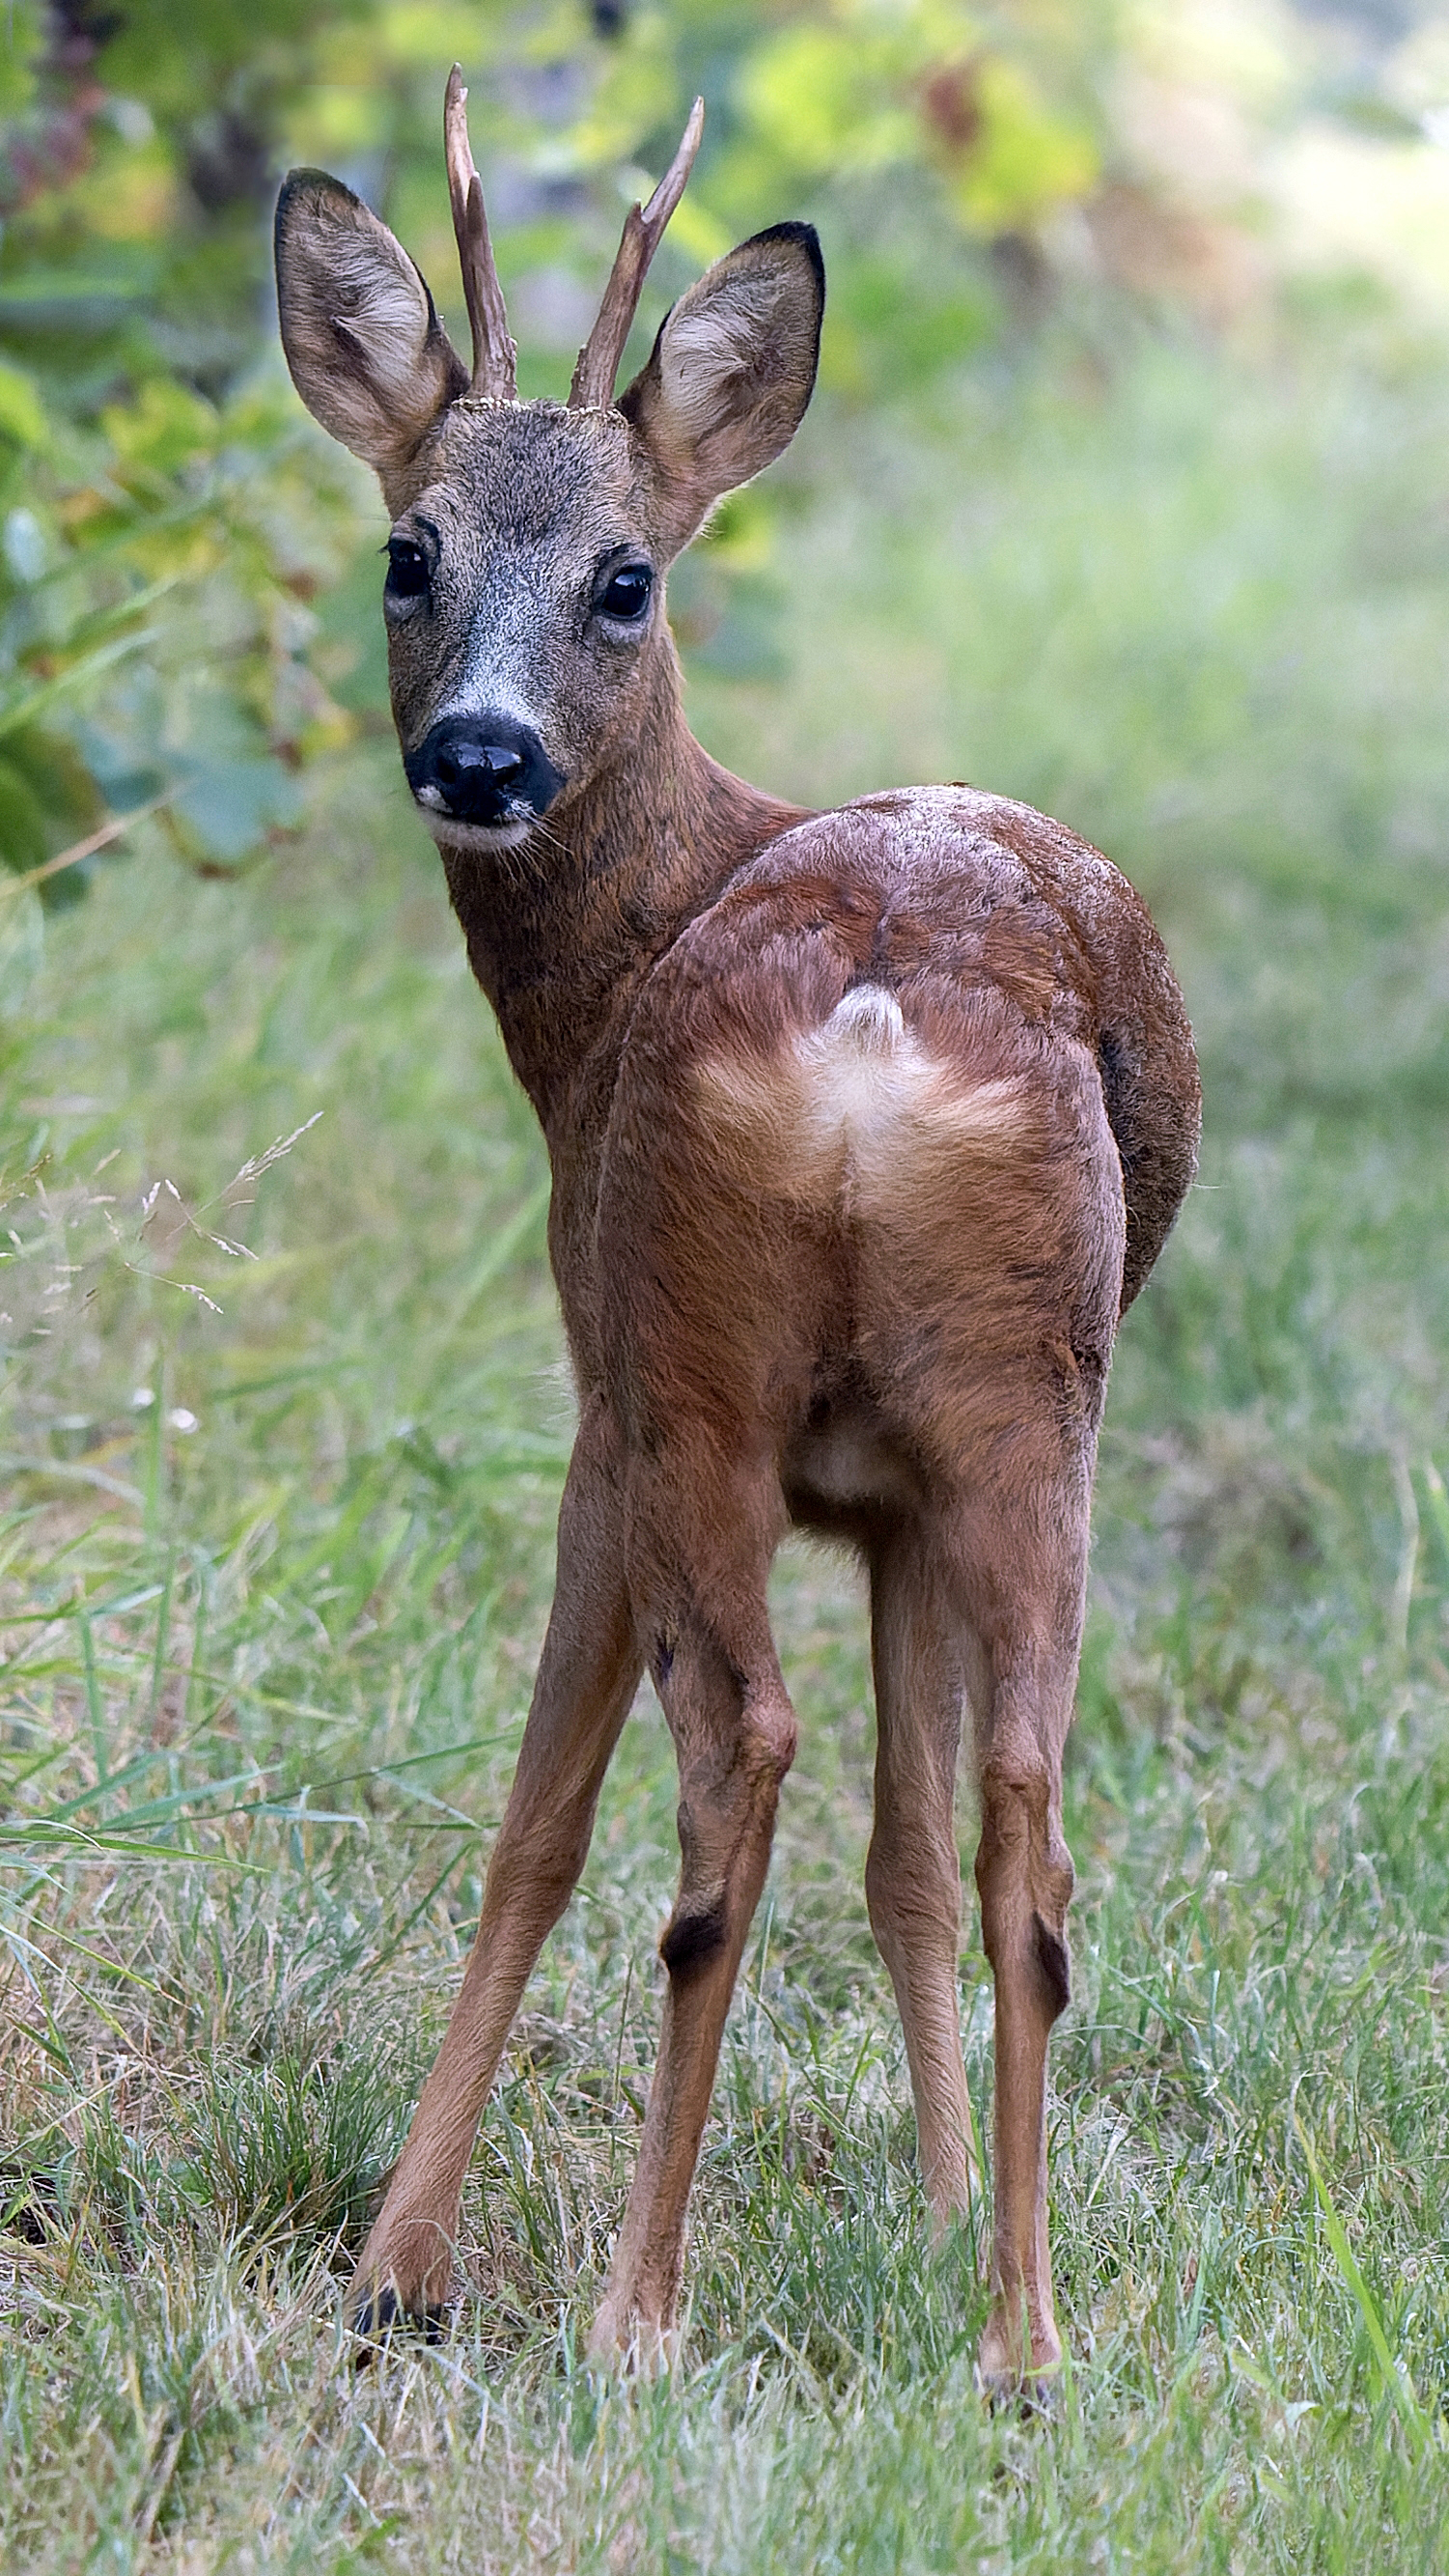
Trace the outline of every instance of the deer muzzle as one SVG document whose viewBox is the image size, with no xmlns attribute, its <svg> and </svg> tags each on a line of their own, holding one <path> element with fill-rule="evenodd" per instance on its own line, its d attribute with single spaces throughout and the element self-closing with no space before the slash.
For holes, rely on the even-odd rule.
<svg viewBox="0 0 1449 2576">
<path fill-rule="evenodd" d="M 429 812 L 471 825 L 496 828 L 525 822 L 544 815 L 565 783 L 533 731 L 510 716 L 486 712 L 480 716 L 454 717 L 438 722 L 415 750 L 405 755 L 404 767 L 415 799 Z"/>
</svg>

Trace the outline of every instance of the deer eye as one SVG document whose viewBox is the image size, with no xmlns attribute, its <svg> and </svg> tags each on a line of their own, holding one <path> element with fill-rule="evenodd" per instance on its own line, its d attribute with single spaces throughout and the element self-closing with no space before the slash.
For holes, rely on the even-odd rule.
<svg viewBox="0 0 1449 2576">
<path fill-rule="evenodd" d="M 396 599 L 417 597 L 428 589 L 429 576 L 426 556 L 420 547 L 407 539 L 393 538 L 388 541 L 387 551 L 389 560 L 385 586 L 386 595 Z"/>
<path fill-rule="evenodd" d="M 638 621 L 647 610 L 652 593 L 653 573 L 648 565 L 639 563 L 622 566 L 612 574 L 596 599 L 595 608 L 604 615 L 624 621 Z"/>
</svg>

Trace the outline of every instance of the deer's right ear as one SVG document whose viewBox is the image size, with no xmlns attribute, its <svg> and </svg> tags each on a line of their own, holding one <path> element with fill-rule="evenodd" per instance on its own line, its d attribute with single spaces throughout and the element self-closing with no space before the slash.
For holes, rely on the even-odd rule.
<svg viewBox="0 0 1449 2576">
<path fill-rule="evenodd" d="M 292 377 L 301 398 L 320 424 L 383 475 L 402 469 L 445 407 L 468 387 L 468 373 L 441 327 L 426 282 L 393 235 L 348 188 L 322 172 L 298 169 L 283 184 L 277 208 L 275 243 L 281 337 Z"/>
<path fill-rule="evenodd" d="M 649 363 L 619 400 L 650 454 L 668 514 L 670 540 L 678 548 L 694 534 L 717 498 L 761 472 L 790 442 L 808 404 L 816 375 L 825 293 L 824 267 L 814 227 L 793 221 L 757 235 L 722 258 L 679 300 L 662 325 Z"/>
</svg>

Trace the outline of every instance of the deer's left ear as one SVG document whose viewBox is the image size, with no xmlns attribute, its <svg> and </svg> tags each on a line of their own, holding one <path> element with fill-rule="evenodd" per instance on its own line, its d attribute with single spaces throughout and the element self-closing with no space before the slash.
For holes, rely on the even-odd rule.
<svg viewBox="0 0 1449 2576">
<path fill-rule="evenodd" d="M 275 237 L 279 311 L 284 350 L 296 388 L 316 419 L 385 478 L 403 468 L 443 409 L 467 388 L 468 376 L 439 321 L 425 280 L 392 234 L 348 188 L 321 171 L 297 170 L 286 179 L 278 202 Z"/>
<path fill-rule="evenodd" d="M 664 497 L 669 533 L 676 548 L 687 542 L 719 496 L 757 475 L 781 453 L 798 427 L 814 386 L 825 295 L 824 267 L 814 227 L 793 221 L 756 235 L 715 264 L 680 300 L 665 319 L 646 367 L 619 400 L 649 451 Z"/>
</svg>

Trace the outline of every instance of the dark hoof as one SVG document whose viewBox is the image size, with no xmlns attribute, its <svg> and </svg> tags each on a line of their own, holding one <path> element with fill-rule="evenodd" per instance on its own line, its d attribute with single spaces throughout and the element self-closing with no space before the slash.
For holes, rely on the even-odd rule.
<svg viewBox="0 0 1449 2576">
<path fill-rule="evenodd" d="M 1023 2422 L 1051 2423 L 1059 2418 L 1063 2408 L 1060 2368 L 1029 2372 L 985 2371 L 978 2368 L 976 2375 L 978 2391 L 993 2414 L 1014 2414 Z"/>
<path fill-rule="evenodd" d="M 1060 2369 L 1030 2374 L 1022 2383 L 1018 2396 L 1019 2413 L 1023 2420 L 1050 2424 L 1060 2420 L 1063 2410 L 1063 2393 Z"/>
<path fill-rule="evenodd" d="M 390 2341 L 394 2334 L 413 2336 L 432 2346 L 443 2341 L 449 2312 L 445 2306 L 430 2305 L 415 2313 L 403 2307 L 390 2283 L 363 2295 L 354 2314 L 353 2330 L 360 2347 L 355 2359 L 359 2368 L 369 2367 L 378 2350 Z"/>
</svg>

